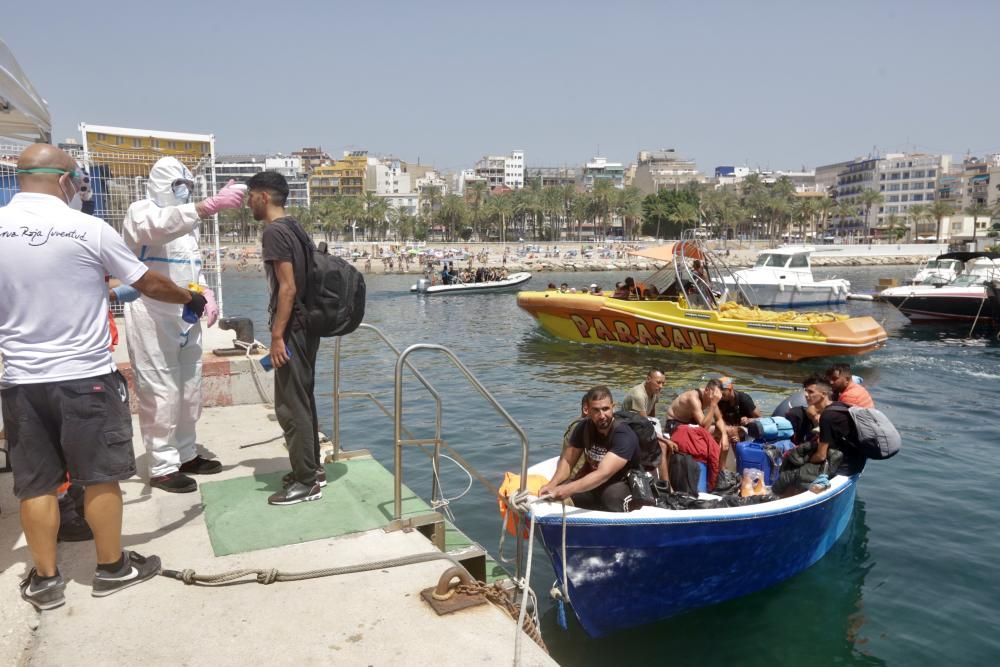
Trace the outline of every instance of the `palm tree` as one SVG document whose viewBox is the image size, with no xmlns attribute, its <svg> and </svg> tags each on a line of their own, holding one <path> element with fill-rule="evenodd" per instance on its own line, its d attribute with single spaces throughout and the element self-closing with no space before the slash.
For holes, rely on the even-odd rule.
<svg viewBox="0 0 1000 667">
<path fill-rule="evenodd" d="M 942 227 L 944 218 L 949 217 L 954 214 L 954 209 L 952 205 L 943 200 L 936 200 L 930 205 L 928 213 L 935 219 L 937 227 L 935 234 L 935 239 L 939 241 L 948 236 L 944 231 Z"/>
<path fill-rule="evenodd" d="M 897 241 L 906 234 L 907 228 L 904 222 L 904 219 L 894 213 L 888 215 L 886 220 L 888 224 L 888 234 L 892 239 Z"/>
<path fill-rule="evenodd" d="M 576 220 L 578 233 L 578 242 L 582 243 L 582 228 L 584 220 L 589 220 L 592 208 L 591 201 L 592 198 L 590 193 L 581 193 L 572 200 L 571 207 L 571 212 L 572 218 Z"/>
<path fill-rule="evenodd" d="M 871 226 L 870 223 L 870 212 L 872 207 L 877 204 L 880 205 L 884 202 L 884 197 L 881 193 L 869 188 L 867 188 L 860 193 L 860 201 L 865 211 L 865 236 L 867 241 L 870 235 Z"/>
<path fill-rule="evenodd" d="M 355 240 L 356 228 L 358 224 L 363 222 L 365 213 L 364 205 L 360 197 L 352 195 L 341 195 L 339 202 L 345 221 L 352 231 L 352 240 Z"/>
<path fill-rule="evenodd" d="M 480 240 L 483 240 L 481 236 L 481 209 L 488 195 L 488 188 L 485 181 L 474 181 L 468 184 L 466 197 L 469 205 L 473 227 L 476 233 L 480 235 Z"/>
<path fill-rule="evenodd" d="M 592 195 L 595 217 L 601 220 L 601 236 L 606 239 L 610 216 L 612 209 L 612 203 L 614 196 L 614 185 L 609 179 L 600 179 L 595 182 Z"/>
<path fill-rule="evenodd" d="M 688 202 L 678 202 L 673 212 L 669 215 L 668 219 L 675 224 L 679 224 L 681 228 L 681 235 L 682 239 L 685 225 L 689 224 L 693 225 L 697 223 L 699 219 L 699 214 L 698 209 L 695 205 Z"/>
<path fill-rule="evenodd" d="M 805 242 L 805 227 L 808 222 L 811 228 L 814 221 L 816 210 L 816 202 L 811 199 L 802 197 L 796 200 L 794 204 L 793 211 L 794 219 L 798 221 L 799 225 L 799 235 L 802 241 Z"/>
<path fill-rule="evenodd" d="M 545 187 L 541 194 L 541 207 L 544 214 L 548 219 L 549 227 L 552 240 L 559 240 L 561 236 L 561 215 L 564 210 L 563 194 L 560 187 Z"/>
<path fill-rule="evenodd" d="M 614 201 L 614 212 L 623 220 L 623 240 L 629 240 L 635 236 L 635 222 L 642 216 L 642 203 L 641 194 L 638 188 L 630 186 L 621 190 L 617 191 Z"/>
<path fill-rule="evenodd" d="M 421 211 L 427 215 L 433 215 L 440 207 L 442 203 L 442 194 L 440 186 L 428 185 L 422 188 L 420 192 L 420 205 Z"/>
<path fill-rule="evenodd" d="M 388 205 L 385 199 L 377 195 L 371 191 L 367 191 L 363 194 L 362 203 L 364 212 L 363 217 L 366 229 L 366 232 L 373 233 L 376 239 L 384 239 L 387 225 L 386 216 Z"/>
<path fill-rule="evenodd" d="M 453 240 L 463 228 L 468 218 L 468 212 L 463 198 L 457 195 L 446 195 L 443 200 L 440 208 L 437 212 L 435 216 L 436 221 L 444 228 L 447 240 Z"/>
<path fill-rule="evenodd" d="M 501 243 L 506 243 L 506 237 L 507 223 L 511 218 L 514 212 L 514 201 L 512 196 L 508 193 L 501 193 L 490 197 L 488 203 L 492 214 L 500 223 L 500 237 Z"/>
<path fill-rule="evenodd" d="M 963 212 L 973 218 L 973 224 L 972 243 L 975 244 L 977 235 L 978 219 L 982 217 L 990 218 L 992 212 L 990 208 L 983 203 L 978 202 L 965 208 Z"/>
<path fill-rule="evenodd" d="M 814 239 L 821 233 L 825 233 L 827 224 L 836 207 L 836 200 L 826 196 L 816 202 L 816 208 L 819 218 L 818 224 L 813 231 Z"/>
<path fill-rule="evenodd" d="M 841 230 L 845 227 L 845 222 L 855 217 L 857 210 L 854 203 L 846 200 L 841 200 L 835 205 L 836 216 L 838 217 Z"/>
<path fill-rule="evenodd" d="M 918 228 L 921 222 L 931 219 L 930 206 L 923 204 L 916 204 L 909 207 L 907 212 L 910 219 L 913 223 L 910 242 L 917 242 L 918 238 Z"/>
</svg>

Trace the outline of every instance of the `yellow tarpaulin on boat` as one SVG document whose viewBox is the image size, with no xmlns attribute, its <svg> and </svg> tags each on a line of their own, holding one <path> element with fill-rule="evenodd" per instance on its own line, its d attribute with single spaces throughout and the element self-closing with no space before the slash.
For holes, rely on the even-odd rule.
<svg viewBox="0 0 1000 667">
<path fill-rule="evenodd" d="M 499 496 L 498 501 L 501 517 L 506 519 L 506 531 L 513 536 L 517 536 L 517 517 L 512 513 L 508 514 L 508 509 L 505 499 L 509 499 L 520 490 L 520 475 L 510 472 L 506 472 L 498 491 Z M 532 474 L 527 477 L 525 490 L 537 497 L 539 489 L 550 481 L 546 476 Z M 523 537 L 529 537 L 526 529 Z"/>
<path fill-rule="evenodd" d="M 762 310 L 758 307 L 749 307 L 730 301 L 720 305 L 719 310 L 722 317 L 746 321 L 754 321 L 788 323 L 809 324 L 840 321 L 849 318 L 846 314 L 827 312 L 808 312 L 789 310 L 779 311 Z"/>
</svg>

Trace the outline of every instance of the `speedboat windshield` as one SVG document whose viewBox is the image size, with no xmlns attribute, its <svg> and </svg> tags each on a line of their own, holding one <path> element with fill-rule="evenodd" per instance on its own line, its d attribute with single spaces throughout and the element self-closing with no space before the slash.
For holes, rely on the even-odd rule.
<svg viewBox="0 0 1000 667">
<path fill-rule="evenodd" d="M 766 267 L 783 267 L 787 256 L 770 253 L 761 253 L 758 257 L 754 266 L 755 268 Z"/>
<path fill-rule="evenodd" d="M 988 280 L 987 276 L 974 274 L 968 274 L 959 276 L 949 284 L 953 286 L 973 286 L 985 284 Z"/>
</svg>

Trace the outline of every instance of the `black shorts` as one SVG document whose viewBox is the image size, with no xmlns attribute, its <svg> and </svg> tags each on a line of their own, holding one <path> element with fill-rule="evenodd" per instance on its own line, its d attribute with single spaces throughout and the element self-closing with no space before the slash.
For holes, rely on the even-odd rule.
<svg viewBox="0 0 1000 667">
<path fill-rule="evenodd" d="M 54 492 L 65 480 L 68 471 L 72 483 L 84 486 L 127 479 L 136 474 L 132 440 L 132 427 L 127 383 L 120 373 L 116 372 L 90 378 L 47 383 L 19 385 L 2 390 L 2 410 L 14 480 L 14 494 L 22 500 Z"/>
</svg>

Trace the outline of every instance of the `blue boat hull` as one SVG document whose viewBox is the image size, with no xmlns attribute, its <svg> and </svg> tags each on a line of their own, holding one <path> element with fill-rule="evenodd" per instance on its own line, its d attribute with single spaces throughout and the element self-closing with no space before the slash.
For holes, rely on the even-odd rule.
<svg viewBox="0 0 1000 667">
<path fill-rule="evenodd" d="M 856 477 L 822 495 L 805 494 L 796 507 L 770 508 L 764 503 L 751 515 L 732 516 L 731 510 L 703 510 L 707 518 L 674 517 L 666 510 L 662 519 L 647 517 L 632 520 L 628 514 L 592 513 L 585 517 L 567 517 L 567 542 L 570 600 L 575 614 L 588 635 L 599 637 L 615 631 L 660 620 L 699 607 L 715 604 L 764 589 L 803 571 L 824 556 L 849 525 L 856 494 Z M 561 515 L 536 516 L 536 526 L 558 576 L 562 580 Z"/>
</svg>

